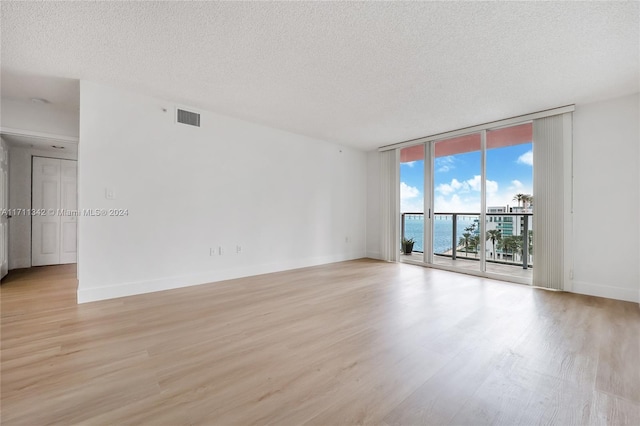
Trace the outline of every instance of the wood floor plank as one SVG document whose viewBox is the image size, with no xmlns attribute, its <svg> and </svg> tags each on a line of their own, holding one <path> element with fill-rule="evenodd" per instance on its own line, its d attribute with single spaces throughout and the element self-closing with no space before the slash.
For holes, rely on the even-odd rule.
<svg viewBox="0 0 640 426">
<path fill-rule="evenodd" d="M 544 424 L 573 425 L 589 425 L 592 395 L 589 390 L 581 387 L 572 382 L 559 378 L 538 373 L 518 366 L 518 357 L 512 354 L 512 362 L 505 368 L 493 371 L 486 380 L 467 401 L 452 420 L 451 424 L 521 425 Z"/>
<path fill-rule="evenodd" d="M 553 299 L 557 308 L 548 312 L 540 312 L 535 319 L 535 326 L 530 328 L 519 344 L 514 347 L 513 352 L 520 355 L 520 366 L 539 373 L 559 378 L 580 384 L 588 389 L 594 389 L 599 357 L 599 349 L 602 344 L 602 327 L 604 323 L 601 310 L 590 306 L 585 306 L 579 297 L 565 297 L 568 295 L 558 294 Z"/>
<path fill-rule="evenodd" d="M 359 348 L 359 342 L 354 342 L 353 351 L 341 349 L 328 364 L 333 366 L 331 376 L 337 378 L 342 384 L 342 397 L 305 423 L 311 425 L 344 424 L 381 424 L 386 415 L 427 380 L 446 363 L 447 357 L 419 348 L 415 348 L 409 352 L 399 351 L 394 347 L 376 351 L 374 347 L 368 346 L 364 353 Z M 361 389 L 370 389 L 364 394 Z"/>
<path fill-rule="evenodd" d="M 596 390 L 593 394 L 592 403 L 590 413 L 590 424 L 599 426 L 602 425 L 622 425 L 629 426 L 640 425 L 640 404 L 629 401 L 622 398 L 607 394 Z"/>
<path fill-rule="evenodd" d="M 611 305 L 614 309 L 606 308 L 601 311 L 605 318 L 601 323 L 600 334 L 601 343 L 598 347 L 599 354 L 598 361 L 596 383 L 597 390 L 628 400 L 636 404 L 640 404 L 640 321 L 637 309 L 626 304 L 618 307 L 616 303 L 606 301 L 606 305 Z M 630 359 L 638 360 L 634 364 L 629 364 Z"/>
<path fill-rule="evenodd" d="M 639 425 L 640 387 L 639 357 L 640 311 L 637 304 L 542 290 L 443 271 L 364 259 L 105 301 L 76 305 L 76 265 L 64 265 L 12 271 L 0 286 L 0 419 L 3 425 L 68 424 L 230 425 L 349 424 L 584 424 Z"/>
</svg>

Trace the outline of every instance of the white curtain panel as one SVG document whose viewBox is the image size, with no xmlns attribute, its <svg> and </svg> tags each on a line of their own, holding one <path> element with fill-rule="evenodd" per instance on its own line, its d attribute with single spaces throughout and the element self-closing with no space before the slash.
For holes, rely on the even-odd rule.
<svg viewBox="0 0 640 426">
<path fill-rule="evenodd" d="M 571 164 L 572 130 L 572 113 L 561 114 L 533 120 L 534 186 L 533 245 L 534 262 L 533 273 L 533 285 L 558 290 L 567 290 L 567 285 L 570 281 L 571 260 L 570 256 L 571 226 Z"/>
<path fill-rule="evenodd" d="M 399 189 L 400 185 L 399 180 L 399 149 L 393 149 L 380 153 L 381 210 L 382 236 L 381 240 L 382 256 L 383 260 L 394 262 L 398 260 L 399 252 L 399 216 L 400 204 Z"/>
</svg>

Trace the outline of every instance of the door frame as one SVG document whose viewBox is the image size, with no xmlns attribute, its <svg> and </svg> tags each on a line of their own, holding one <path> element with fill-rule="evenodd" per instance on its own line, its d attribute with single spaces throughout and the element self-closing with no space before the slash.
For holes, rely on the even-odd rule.
<svg viewBox="0 0 640 426">
<path fill-rule="evenodd" d="M 2 178 L 2 198 L 1 203 L 2 207 L 2 211 L 0 211 L 0 226 L 4 227 L 2 234 L 2 239 L 0 242 L 2 254 L 2 258 L 0 260 L 0 281 L 8 274 L 9 268 L 9 220 L 11 217 L 9 210 L 9 150 L 6 142 L 2 138 L 0 141 L 0 151 L 3 155 L 0 155 L 0 163 L 4 163 L 6 166 L 2 173 L 7 175 Z M 6 271 L 5 268 L 5 260 L 6 262 Z M 8 209 L 5 212 L 4 209 Z"/>
<path fill-rule="evenodd" d="M 435 144 L 440 141 L 455 137 L 479 133 L 481 137 L 480 161 L 481 171 L 481 202 L 479 218 L 479 232 L 481 236 L 486 235 L 487 206 L 486 193 L 486 137 L 487 131 L 503 127 L 509 127 L 526 121 L 510 123 L 506 126 L 488 126 L 484 128 L 466 132 L 456 132 L 455 136 L 448 135 L 423 141 L 424 151 L 424 219 L 423 233 L 424 249 L 422 262 L 409 259 L 403 260 L 404 262 L 417 264 L 443 270 L 526 285 L 533 285 L 529 279 L 514 276 L 504 275 L 486 271 L 487 256 L 483 240 L 483 248 L 480 252 L 479 268 L 474 270 L 460 268 L 434 263 L 433 258 L 433 238 L 435 226 L 434 219 L 434 211 L 435 190 L 434 186 L 435 156 Z"/>
<path fill-rule="evenodd" d="M 428 213 L 425 218 L 425 233 L 424 238 L 430 242 L 425 245 L 424 261 L 428 266 L 436 268 L 449 270 L 457 272 L 469 273 L 486 277 L 486 253 L 483 243 L 483 248 L 480 252 L 479 268 L 476 270 L 468 269 L 464 269 L 437 264 L 433 262 L 433 240 L 435 224 L 432 218 L 435 213 L 434 205 L 435 197 L 435 145 L 439 142 L 449 139 L 449 136 L 424 142 L 425 146 L 424 150 L 425 154 L 425 179 L 424 186 L 425 190 L 424 205 L 424 211 Z M 481 180 L 479 224 L 479 232 L 480 236 L 484 236 L 486 232 L 486 134 L 487 129 L 458 134 L 456 137 L 480 133 L 481 138 L 480 155 L 480 172 Z"/>
<path fill-rule="evenodd" d="M 28 138 L 39 141 L 46 141 L 54 144 L 58 143 L 63 144 L 79 144 L 79 137 L 74 137 L 22 129 L 0 126 L 0 135 L 10 137 L 12 136 L 24 138 Z M 77 153 L 74 159 L 67 156 L 57 156 L 52 153 L 47 154 L 32 154 L 29 162 L 31 168 L 32 166 L 33 157 L 36 156 L 60 159 L 73 160 L 78 161 Z M 28 267 L 32 267 L 32 245 L 31 241 L 32 229 L 30 220 L 29 227 L 29 234 L 27 243 L 29 252 L 28 261 Z M 32 190 L 33 168 L 30 169 L 29 199 L 31 204 Z M 10 152 L 11 148 L 20 148 L 24 145 L 13 143 L 6 139 L 6 141 Z M 9 173 L 8 183 L 9 189 L 9 197 L 11 197 L 11 178 Z M 47 152 L 37 146 L 32 146 L 32 150 L 36 151 Z M 11 219 L 9 222 L 9 234 L 11 231 Z M 11 256 L 11 245 L 8 251 L 8 256 Z M 77 238 L 79 239 L 79 232 L 80 227 L 78 225 Z M 79 248 L 78 246 L 77 262 L 79 262 Z M 76 200 L 78 196 L 78 192 L 76 189 Z M 18 207 L 23 208 L 23 206 Z"/>
</svg>

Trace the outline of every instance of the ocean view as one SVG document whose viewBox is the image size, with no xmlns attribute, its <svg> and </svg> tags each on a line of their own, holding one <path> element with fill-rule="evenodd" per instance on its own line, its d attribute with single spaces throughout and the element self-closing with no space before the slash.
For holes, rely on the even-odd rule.
<svg viewBox="0 0 640 426">
<path fill-rule="evenodd" d="M 453 224 L 451 216 L 436 216 L 434 223 L 434 253 L 443 253 L 452 248 L 452 226 Z M 405 218 L 405 238 L 414 238 L 415 242 L 413 251 L 424 252 L 424 242 L 423 238 L 424 232 L 424 220 L 423 216 L 413 216 L 407 215 Z M 456 242 L 461 238 L 465 228 L 474 223 L 474 218 L 470 216 L 458 217 L 457 232 Z"/>
</svg>

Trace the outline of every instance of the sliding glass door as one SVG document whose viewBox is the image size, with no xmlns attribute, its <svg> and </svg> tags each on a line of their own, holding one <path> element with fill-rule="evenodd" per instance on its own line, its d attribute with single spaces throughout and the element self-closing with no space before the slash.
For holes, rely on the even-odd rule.
<svg viewBox="0 0 640 426">
<path fill-rule="evenodd" d="M 499 277 L 517 282 L 530 283 L 533 264 L 532 240 L 533 183 L 532 127 L 530 122 L 497 129 L 490 129 L 443 139 L 437 139 L 400 149 L 401 259 L 405 261 L 423 262 L 435 267 L 482 275 Z"/>
<path fill-rule="evenodd" d="M 532 123 L 524 123 L 519 125 L 486 131 L 486 165 L 487 201 L 485 222 L 486 228 L 486 244 L 487 258 L 486 269 L 488 273 L 531 280 L 533 263 L 533 191 L 533 160 Z"/>
<path fill-rule="evenodd" d="M 433 149 L 433 171 L 432 175 L 433 207 L 433 230 L 432 234 L 433 248 L 432 264 L 468 270 L 481 271 L 482 243 L 481 238 L 480 213 L 482 209 L 482 136 L 480 132 L 467 135 L 431 142 Z"/>
<path fill-rule="evenodd" d="M 409 260 L 423 262 L 424 254 L 428 249 L 425 238 L 426 219 L 424 213 L 425 201 L 429 201 L 425 196 L 425 144 L 421 144 L 400 150 L 400 203 L 401 243 L 401 260 Z"/>
</svg>

